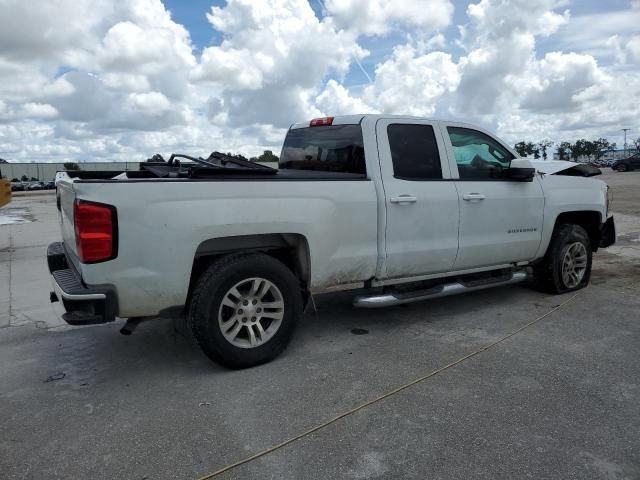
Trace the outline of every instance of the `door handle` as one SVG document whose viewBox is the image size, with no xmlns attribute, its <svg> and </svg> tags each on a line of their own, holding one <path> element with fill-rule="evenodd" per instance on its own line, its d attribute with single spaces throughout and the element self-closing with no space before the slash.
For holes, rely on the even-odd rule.
<svg viewBox="0 0 640 480">
<path fill-rule="evenodd" d="M 478 193 L 465 193 L 467 194 L 463 194 L 463 199 L 466 201 L 471 201 L 478 200 L 478 201 L 486 199 L 485 195 Z"/>
<path fill-rule="evenodd" d="M 399 196 L 390 198 L 390 202 L 394 204 L 409 204 L 414 203 L 418 200 L 415 196 L 409 195 L 401 195 Z"/>
</svg>

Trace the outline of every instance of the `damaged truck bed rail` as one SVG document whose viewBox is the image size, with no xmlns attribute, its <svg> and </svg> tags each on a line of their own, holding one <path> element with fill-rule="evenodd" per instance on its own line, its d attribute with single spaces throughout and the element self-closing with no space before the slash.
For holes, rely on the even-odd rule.
<svg viewBox="0 0 640 480">
<path fill-rule="evenodd" d="M 215 175 L 221 173 L 227 174 L 232 173 L 237 173 L 241 174 L 246 173 L 271 175 L 277 173 L 276 169 L 256 163 L 214 151 L 206 159 L 201 157 L 194 157 L 183 154 L 172 154 L 167 162 L 159 153 L 155 155 L 148 161 L 140 164 L 140 170 L 149 172 L 159 178 L 197 178 L 201 176 Z M 184 159 L 188 161 L 186 164 L 179 160 Z"/>
<path fill-rule="evenodd" d="M 278 174 L 278 170 L 271 167 L 214 151 L 207 158 L 195 157 L 184 154 L 172 154 L 167 162 L 161 154 L 155 154 L 145 162 L 139 163 L 139 170 L 130 170 L 121 172 L 107 171 L 86 171 L 80 170 L 60 172 L 56 178 L 67 176 L 73 179 L 88 180 L 106 180 L 166 178 L 203 179 L 217 177 L 221 175 L 236 175 L 243 177 L 250 175 L 266 176 Z"/>
</svg>

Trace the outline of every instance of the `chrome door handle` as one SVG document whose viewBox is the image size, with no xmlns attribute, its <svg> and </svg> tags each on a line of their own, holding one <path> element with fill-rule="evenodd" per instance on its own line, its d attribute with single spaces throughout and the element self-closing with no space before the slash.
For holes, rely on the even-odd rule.
<svg viewBox="0 0 640 480">
<path fill-rule="evenodd" d="M 485 195 L 478 193 L 465 193 L 467 194 L 463 194 L 463 199 L 466 201 L 483 200 L 486 198 Z"/>
<path fill-rule="evenodd" d="M 390 202 L 394 204 L 407 204 L 414 203 L 418 200 L 415 196 L 409 195 L 401 195 L 399 196 L 390 198 Z"/>
</svg>

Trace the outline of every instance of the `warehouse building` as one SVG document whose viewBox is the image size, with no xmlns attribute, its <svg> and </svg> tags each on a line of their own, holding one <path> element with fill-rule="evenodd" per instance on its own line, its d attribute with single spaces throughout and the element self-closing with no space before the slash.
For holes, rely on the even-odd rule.
<svg viewBox="0 0 640 480">
<path fill-rule="evenodd" d="M 64 163 L 27 163 L 9 162 L 7 163 L 0 163 L 0 170 L 3 176 L 9 179 L 15 179 L 22 180 L 23 176 L 30 180 L 35 179 L 42 182 L 53 181 L 55 177 L 56 172 L 65 170 Z M 116 171 L 131 170 L 139 170 L 139 162 L 88 162 L 78 164 L 81 170 L 95 171 L 98 170 Z"/>
</svg>

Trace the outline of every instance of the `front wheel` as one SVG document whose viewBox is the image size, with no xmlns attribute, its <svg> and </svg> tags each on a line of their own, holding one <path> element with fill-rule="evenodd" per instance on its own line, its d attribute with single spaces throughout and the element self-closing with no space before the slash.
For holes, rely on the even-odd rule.
<svg viewBox="0 0 640 480">
<path fill-rule="evenodd" d="M 189 326 L 197 342 L 208 357 L 214 361 L 230 368 L 246 368 L 264 363 L 278 356 L 291 340 L 297 320 L 302 314 L 302 301 L 300 285 L 294 274 L 281 262 L 265 254 L 247 254 L 225 257 L 213 263 L 198 280 L 189 309 L 188 318 Z"/>
<path fill-rule="evenodd" d="M 592 263 L 592 251 L 590 239 L 584 228 L 575 224 L 563 224 L 556 227 L 547 252 L 542 262 L 533 267 L 533 282 L 540 289 L 551 293 L 560 294 L 584 288 L 589 282 Z"/>
<path fill-rule="evenodd" d="M 621 164 L 617 166 L 616 169 L 619 172 L 623 172 L 627 171 L 627 166 L 625 164 Z"/>
</svg>

